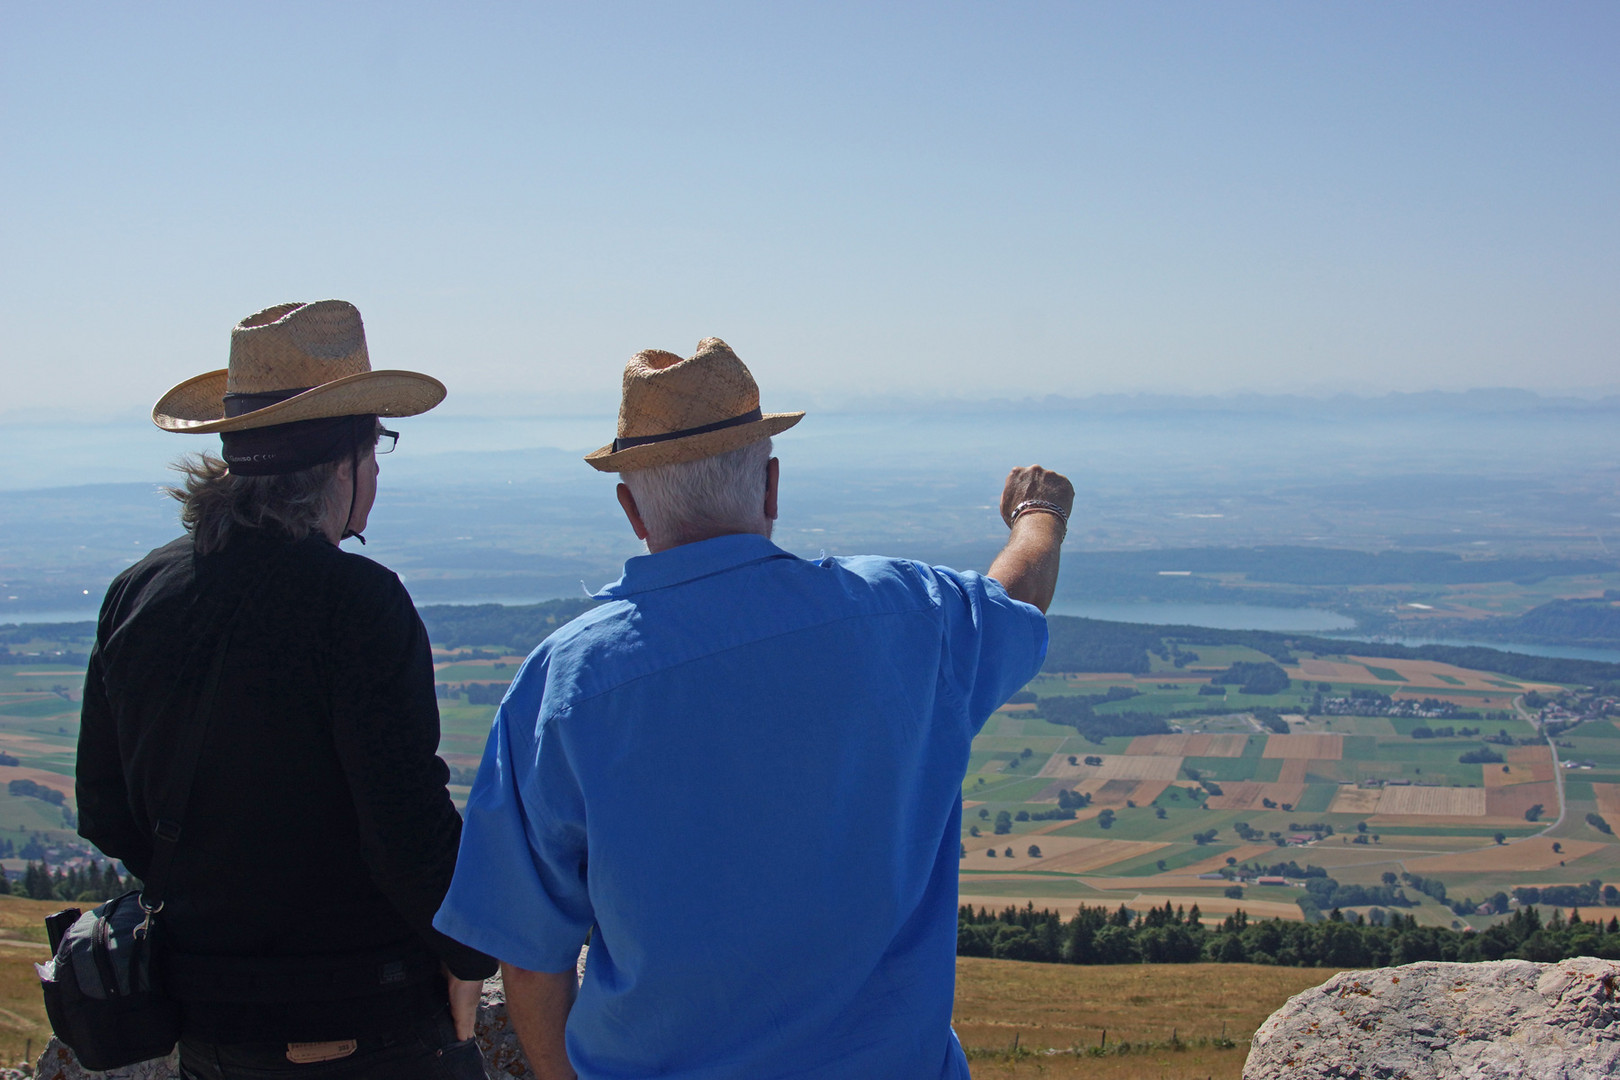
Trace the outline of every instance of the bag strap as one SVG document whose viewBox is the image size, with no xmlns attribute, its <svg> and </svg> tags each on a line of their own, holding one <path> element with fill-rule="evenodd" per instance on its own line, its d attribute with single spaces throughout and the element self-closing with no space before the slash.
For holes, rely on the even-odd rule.
<svg viewBox="0 0 1620 1080">
<path fill-rule="evenodd" d="M 264 565 L 259 580 L 246 588 L 234 608 L 219 629 L 218 640 L 192 719 L 175 754 L 166 796 L 153 827 L 153 853 L 138 901 L 147 917 L 138 934 L 143 938 L 154 916 L 162 909 L 168 880 L 208 729 L 234 630 L 243 611 L 266 587 L 288 555 L 292 544 Z"/>
</svg>

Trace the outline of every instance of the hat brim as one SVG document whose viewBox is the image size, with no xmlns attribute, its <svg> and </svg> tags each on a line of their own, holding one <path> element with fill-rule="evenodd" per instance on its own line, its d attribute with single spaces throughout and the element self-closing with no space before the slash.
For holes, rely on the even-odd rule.
<svg viewBox="0 0 1620 1080">
<path fill-rule="evenodd" d="M 389 417 L 413 416 L 434 408 L 448 393 L 442 383 L 427 374 L 400 370 L 382 370 L 358 373 L 311 388 L 296 396 L 235 417 L 224 417 L 224 400 L 228 372 L 224 368 L 191 378 L 168 391 L 153 408 L 153 424 L 170 432 L 200 434 L 253 429 L 309 419 L 372 414 Z"/>
<path fill-rule="evenodd" d="M 586 456 L 584 460 L 599 471 L 620 472 L 690 461 L 721 454 L 777 434 L 797 424 L 805 416 L 804 412 L 764 414 L 758 421 L 736 427 L 631 447 L 614 453 L 611 443 Z"/>
</svg>

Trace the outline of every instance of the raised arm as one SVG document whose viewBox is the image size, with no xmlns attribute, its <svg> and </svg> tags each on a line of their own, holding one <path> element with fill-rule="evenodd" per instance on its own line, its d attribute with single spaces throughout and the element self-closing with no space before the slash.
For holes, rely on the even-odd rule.
<svg viewBox="0 0 1620 1080">
<path fill-rule="evenodd" d="M 990 566 L 988 575 L 1001 583 L 1010 597 L 1030 604 L 1045 612 L 1052 602 L 1059 573 L 1060 551 L 1075 496 L 1071 482 L 1063 475 L 1035 465 L 1012 469 L 1006 481 L 1000 502 L 1001 515 L 1012 531 L 1007 544 Z"/>
</svg>

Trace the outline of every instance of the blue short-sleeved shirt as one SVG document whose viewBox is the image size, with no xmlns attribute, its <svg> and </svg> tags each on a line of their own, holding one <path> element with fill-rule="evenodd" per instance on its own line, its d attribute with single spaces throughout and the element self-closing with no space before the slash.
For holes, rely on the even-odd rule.
<svg viewBox="0 0 1620 1080">
<path fill-rule="evenodd" d="M 434 923 L 444 933 L 523 969 L 570 971 L 588 930 L 595 927 L 586 975 L 567 1027 L 568 1054 L 582 1080 L 657 1076 L 676 1080 L 967 1077 L 966 1063 L 949 1027 L 953 1000 L 961 788 L 972 739 L 990 713 L 1037 672 L 1047 647 L 1045 618 L 986 577 L 881 557 L 800 560 L 756 535 L 729 535 L 632 559 L 605 603 L 557 632 L 528 658 L 499 709 L 466 812 L 456 876 Z"/>
</svg>

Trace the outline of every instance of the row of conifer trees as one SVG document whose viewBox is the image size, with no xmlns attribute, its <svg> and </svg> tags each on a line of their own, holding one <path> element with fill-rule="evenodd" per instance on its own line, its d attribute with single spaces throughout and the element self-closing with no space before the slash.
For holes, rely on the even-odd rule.
<svg viewBox="0 0 1620 1080">
<path fill-rule="evenodd" d="M 1056 911 L 1010 906 L 998 912 L 964 906 L 959 909 L 958 955 L 1054 963 L 1097 964 L 1224 962 L 1308 967 L 1373 968 L 1429 960 L 1466 962 L 1516 958 L 1548 963 L 1578 955 L 1620 959 L 1620 919 L 1586 919 L 1575 909 L 1566 919 L 1561 908 L 1544 917 L 1535 906 L 1516 909 L 1508 919 L 1478 932 L 1418 925 L 1414 917 L 1395 912 L 1376 912 L 1374 922 L 1358 914 L 1346 915 L 1335 909 L 1321 921 L 1250 920 L 1241 910 L 1219 922 L 1205 923 L 1196 904 L 1188 911 L 1168 903 L 1138 916 L 1122 905 L 1116 910 L 1083 906 L 1067 921 Z"/>
<path fill-rule="evenodd" d="M 24 896 L 34 899 L 97 903 L 138 887 L 138 881 L 131 875 L 120 875 L 115 865 L 97 860 L 82 868 L 65 869 L 53 868 L 43 862 L 29 862 L 21 879 L 12 883 L 0 874 L 0 893 Z"/>
</svg>

